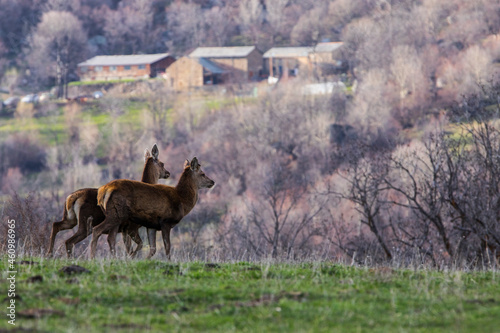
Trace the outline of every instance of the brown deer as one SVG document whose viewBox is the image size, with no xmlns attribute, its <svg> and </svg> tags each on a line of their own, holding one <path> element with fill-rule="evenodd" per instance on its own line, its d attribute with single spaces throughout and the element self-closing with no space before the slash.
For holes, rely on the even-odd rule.
<svg viewBox="0 0 500 333">
<path fill-rule="evenodd" d="M 198 199 L 198 190 L 202 188 L 210 188 L 214 186 L 215 182 L 206 176 L 195 156 L 191 162 L 186 161 L 183 172 L 176 186 L 159 185 L 152 185 L 130 180 L 115 180 L 99 188 L 98 195 L 98 205 L 102 207 L 106 216 L 104 222 L 94 227 L 92 236 L 90 257 L 95 258 L 98 239 L 104 232 L 108 231 L 108 241 L 113 255 L 115 251 L 115 238 L 121 224 L 126 220 L 146 227 L 150 229 L 161 230 L 166 254 L 170 258 L 170 230 L 182 220 L 194 207 Z"/>
<path fill-rule="evenodd" d="M 56 234 L 63 230 L 71 229 L 78 224 L 78 229 L 76 233 L 65 242 L 68 257 L 72 256 L 74 245 L 83 240 L 92 233 L 92 227 L 97 225 L 104 221 L 105 216 L 102 210 L 97 204 L 97 200 L 98 188 L 86 188 L 75 191 L 67 197 L 64 209 L 63 220 L 58 222 L 54 222 L 50 239 L 50 243 L 47 255 L 51 256 L 53 253 Z M 150 154 L 148 150 L 145 151 L 145 162 L 142 177 L 142 182 L 153 184 L 157 184 L 160 178 L 166 179 L 171 175 L 165 168 L 163 163 L 158 158 L 159 152 L 156 143 L 152 149 Z M 121 230 L 127 253 L 132 256 L 142 248 L 142 241 L 137 230 L 141 227 L 134 224 L 125 224 Z M 131 239 L 138 244 L 136 250 L 132 252 Z"/>
</svg>

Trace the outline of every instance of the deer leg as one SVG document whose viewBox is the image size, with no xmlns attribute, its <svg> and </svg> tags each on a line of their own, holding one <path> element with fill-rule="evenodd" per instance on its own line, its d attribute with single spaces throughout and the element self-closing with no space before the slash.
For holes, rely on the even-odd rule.
<svg viewBox="0 0 500 333">
<path fill-rule="evenodd" d="M 147 257 L 147 259 L 149 259 L 154 256 L 154 255 L 156 252 L 156 234 L 157 230 L 155 229 L 150 229 L 148 228 L 147 230 L 148 240 L 150 248 L 150 251 Z"/>
<path fill-rule="evenodd" d="M 115 225 L 112 219 L 110 219 L 106 218 L 102 223 L 96 226 L 92 229 L 92 235 L 90 255 L 90 259 L 94 259 L 95 257 L 96 252 L 97 248 L 97 243 L 100 236 L 105 232 L 111 229 L 116 226 Z"/>
<path fill-rule="evenodd" d="M 126 231 L 122 232 L 123 242 L 125 246 L 126 251 L 128 255 L 132 255 L 132 239 L 130 235 L 129 236 L 128 232 L 129 231 L 125 232 Z"/>
<path fill-rule="evenodd" d="M 135 257 L 137 253 L 141 250 L 143 246 L 143 242 L 139 234 L 139 228 L 137 227 L 130 227 L 132 228 L 127 228 L 127 234 L 129 237 L 130 238 L 134 240 L 134 241 L 137 245 L 136 249 L 132 252 L 128 254 L 133 258 Z"/>
<path fill-rule="evenodd" d="M 161 227 L 163 241 L 167 258 L 169 261 L 170 259 L 170 246 L 171 248 L 170 239 L 170 235 L 171 227 L 167 224 L 163 224 Z"/>
<path fill-rule="evenodd" d="M 118 226 L 112 227 L 109 232 L 107 239 L 110 249 L 112 256 L 116 257 L 116 237 L 119 230 L 119 224 Z"/>
<path fill-rule="evenodd" d="M 53 223 L 51 232 L 49 248 L 47 252 L 47 256 L 52 256 L 53 254 L 55 242 L 56 235 L 61 231 L 64 230 L 72 229 L 73 227 L 77 225 L 76 219 L 69 220 L 65 219 L 64 220 L 56 222 Z"/>
<path fill-rule="evenodd" d="M 93 217 L 89 216 L 86 220 L 82 219 L 79 219 L 87 222 L 83 223 L 79 223 L 77 232 L 65 242 L 66 246 L 66 250 L 68 258 L 72 258 L 73 254 L 74 245 L 82 241 L 91 234 L 92 228 Z"/>
</svg>

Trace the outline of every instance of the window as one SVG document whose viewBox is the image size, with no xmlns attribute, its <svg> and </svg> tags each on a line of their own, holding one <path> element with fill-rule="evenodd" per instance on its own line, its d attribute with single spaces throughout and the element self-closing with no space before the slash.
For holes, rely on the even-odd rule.
<svg viewBox="0 0 500 333">
<path fill-rule="evenodd" d="M 103 69 L 103 67 L 101 66 L 95 66 L 95 71 L 97 72 L 101 72 Z"/>
<path fill-rule="evenodd" d="M 130 65 L 126 65 L 125 67 L 124 65 L 124 70 L 130 70 L 131 68 L 131 66 Z"/>
<path fill-rule="evenodd" d="M 88 67 L 86 66 L 82 66 L 81 65 L 80 70 L 82 73 L 86 73 L 88 69 Z"/>
<path fill-rule="evenodd" d="M 115 66 L 110 66 L 109 69 L 111 71 L 116 71 L 117 69 L 117 67 Z"/>
<path fill-rule="evenodd" d="M 138 65 L 138 69 L 144 69 L 147 67 L 144 65 Z"/>
</svg>

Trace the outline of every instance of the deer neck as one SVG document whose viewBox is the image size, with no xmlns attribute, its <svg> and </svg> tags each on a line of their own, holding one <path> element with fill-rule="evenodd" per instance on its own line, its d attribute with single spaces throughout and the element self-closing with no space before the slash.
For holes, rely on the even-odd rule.
<svg viewBox="0 0 500 333">
<path fill-rule="evenodd" d="M 185 208 L 189 211 L 194 207 L 198 199 L 198 190 L 195 181 L 194 182 L 192 171 L 186 169 L 181 176 L 180 180 L 176 186 L 176 190 L 183 203 Z"/>
<path fill-rule="evenodd" d="M 145 163 L 144 167 L 141 181 L 145 183 L 152 184 L 157 184 L 158 182 L 159 177 L 156 175 L 155 174 L 152 169 L 153 168 L 151 160 L 149 160 Z"/>
</svg>

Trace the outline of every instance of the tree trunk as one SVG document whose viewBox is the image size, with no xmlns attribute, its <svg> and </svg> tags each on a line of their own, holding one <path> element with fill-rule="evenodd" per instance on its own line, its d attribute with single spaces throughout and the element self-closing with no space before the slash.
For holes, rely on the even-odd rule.
<svg viewBox="0 0 500 333">
<path fill-rule="evenodd" d="M 63 76 L 62 71 L 62 66 L 61 57 L 59 49 L 57 50 L 56 59 L 56 76 L 57 94 L 57 98 L 59 98 L 63 97 L 63 93 L 62 76 Z"/>
</svg>

